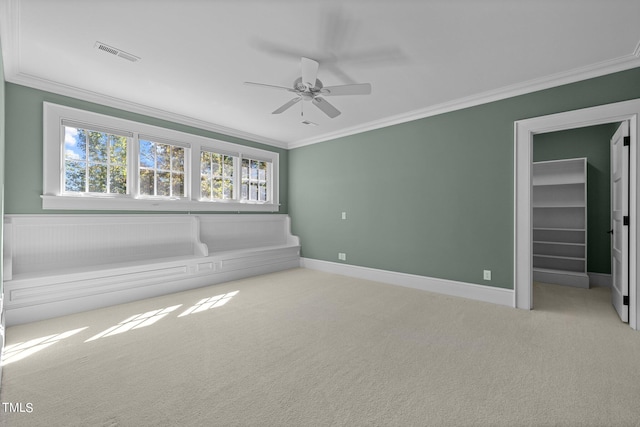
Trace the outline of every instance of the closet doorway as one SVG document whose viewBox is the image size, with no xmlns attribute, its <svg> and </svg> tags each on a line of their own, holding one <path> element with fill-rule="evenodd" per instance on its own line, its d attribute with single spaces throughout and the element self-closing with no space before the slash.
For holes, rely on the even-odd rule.
<svg viewBox="0 0 640 427">
<path fill-rule="evenodd" d="M 514 211 L 515 239 L 514 243 L 515 253 L 514 278 L 515 298 L 514 305 L 519 308 L 530 309 L 534 307 L 533 293 L 532 226 L 532 169 L 534 136 L 553 132 L 599 125 L 619 123 L 625 121 L 629 121 L 629 161 L 628 165 L 629 181 L 628 227 L 629 259 L 627 272 L 629 324 L 633 329 L 637 329 L 638 309 L 638 295 L 636 291 L 638 242 L 640 235 L 637 228 L 638 220 L 639 202 L 637 197 L 638 181 L 637 167 L 639 160 L 637 145 L 639 128 L 640 100 L 634 100 L 528 119 L 515 122 L 514 155 L 515 185 L 515 207 Z"/>
<path fill-rule="evenodd" d="M 628 213 L 628 167 L 628 146 L 624 146 L 624 136 L 628 137 L 629 123 L 610 123 L 534 135 L 533 144 L 532 187 L 533 293 L 533 308 L 561 310 L 567 305 L 585 304 L 610 310 L 614 306 L 623 322 L 628 322 L 628 304 L 624 305 L 624 295 L 628 295 L 628 277 L 623 273 L 628 272 L 628 227 L 624 226 L 623 219 Z M 554 288 L 553 285 L 563 287 L 571 286 L 573 290 Z M 603 299 L 614 304 L 602 304 Z"/>
</svg>

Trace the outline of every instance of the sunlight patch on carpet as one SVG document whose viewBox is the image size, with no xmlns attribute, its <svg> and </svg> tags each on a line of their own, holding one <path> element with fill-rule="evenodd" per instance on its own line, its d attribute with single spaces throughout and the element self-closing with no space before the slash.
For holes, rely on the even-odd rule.
<svg viewBox="0 0 640 427">
<path fill-rule="evenodd" d="M 13 344 L 5 347 L 2 359 L 2 366 L 21 360 L 54 344 L 62 340 L 78 333 L 88 328 L 84 327 L 57 334 L 54 334 L 30 340 L 25 342 Z"/>
<path fill-rule="evenodd" d="M 239 291 L 235 291 L 224 294 L 218 295 L 208 298 L 204 298 L 199 301 L 193 306 L 189 308 L 177 317 L 182 317 L 187 315 L 204 311 L 214 308 L 220 307 L 224 305 L 234 296 L 239 293 Z"/>
<path fill-rule="evenodd" d="M 128 318 L 100 333 L 86 340 L 85 342 L 89 342 L 103 337 L 110 336 L 126 332 L 133 329 L 137 329 L 150 326 L 177 309 L 183 305 L 181 304 L 169 307 L 131 316 Z"/>
</svg>

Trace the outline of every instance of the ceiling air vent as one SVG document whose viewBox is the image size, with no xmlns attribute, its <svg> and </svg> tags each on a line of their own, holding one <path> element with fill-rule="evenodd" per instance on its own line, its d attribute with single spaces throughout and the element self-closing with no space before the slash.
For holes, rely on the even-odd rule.
<svg viewBox="0 0 640 427">
<path fill-rule="evenodd" d="M 99 50 L 110 54 L 127 60 L 132 62 L 136 62 L 141 59 L 141 58 L 123 51 L 100 42 L 95 42 L 95 48 Z"/>
</svg>

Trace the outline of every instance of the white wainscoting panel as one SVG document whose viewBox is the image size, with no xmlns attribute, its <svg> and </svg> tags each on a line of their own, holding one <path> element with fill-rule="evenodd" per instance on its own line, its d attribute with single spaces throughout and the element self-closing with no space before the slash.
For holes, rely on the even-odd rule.
<svg viewBox="0 0 640 427">
<path fill-rule="evenodd" d="M 0 293 L 0 362 L 4 354 L 5 338 L 5 320 L 4 301 L 4 297 L 3 293 Z M 2 384 L 2 363 L 0 363 L 0 391 Z"/>
<path fill-rule="evenodd" d="M 423 290 L 453 296 L 476 300 L 514 307 L 514 295 L 513 290 L 485 286 L 449 280 L 389 271 L 306 258 L 301 258 L 301 267 L 368 280 Z"/>
<path fill-rule="evenodd" d="M 298 236 L 292 236 L 290 232 L 290 221 L 288 216 L 283 219 L 281 215 L 257 215 L 250 221 L 246 221 L 243 215 L 217 215 L 215 216 L 200 216 L 200 233 L 202 242 L 207 246 L 210 254 L 250 248 L 270 246 L 299 246 Z"/>
<path fill-rule="evenodd" d="M 29 274 L 41 272 L 47 273 L 88 266 L 110 265 L 123 262 L 139 261 L 186 256 L 206 255 L 206 251 L 195 234 L 197 217 L 184 215 L 16 215 L 7 217 L 5 223 L 10 224 L 8 232 L 4 234 L 5 246 L 9 251 L 12 275 Z"/>
<path fill-rule="evenodd" d="M 4 285 L 7 326 L 64 315 L 246 277 L 299 267 L 300 240 L 290 234 L 290 221 L 287 215 L 258 214 L 254 215 L 142 215 L 6 215 L 5 220 L 4 244 L 5 248 L 4 269 L 11 274 L 5 275 Z M 211 251 L 208 244 L 217 250 Z"/>
</svg>

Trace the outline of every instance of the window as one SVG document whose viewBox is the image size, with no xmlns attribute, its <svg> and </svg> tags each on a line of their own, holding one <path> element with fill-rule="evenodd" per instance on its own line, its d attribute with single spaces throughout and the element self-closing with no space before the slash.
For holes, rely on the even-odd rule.
<svg viewBox="0 0 640 427">
<path fill-rule="evenodd" d="M 228 155 L 220 154 L 208 151 L 202 151 L 200 160 L 201 170 L 201 199 L 206 200 L 227 200 L 234 199 L 234 178 L 235 162 L 234 157 Z"/>
<path fill-rule="evenodd" d="M 145 196 L 185 197 L 185 148 L 174 145 L 155 142 L 145 139 L 139 139 L 139 194 Z"/>
<path fill-rule="evenodd" d="M 44 102 L 44 145 L 43 162 L 44 192 L 42 196 L 44 209 L 200 211 L 278 211 L 278 153 L 240 145 L 159 127 Z"/>
<path fill-rule="evenodd" d="M 268 169 L 269 163 L 265 161 L 253 160 L 254 159 L 242 158 L 242 200 L 266 202 L 269 198 L 268 191 L 268 182 L 267 178 L 269 174 Z"/>
<path fill-rule="evenodd" d="M 127 193 L 127 146 L 128 140 L 127 136 L 65 125 L 64 130 L 64 192 L 75 193 L 122 194 Z"/>
</svg>

